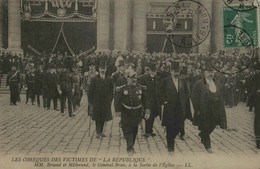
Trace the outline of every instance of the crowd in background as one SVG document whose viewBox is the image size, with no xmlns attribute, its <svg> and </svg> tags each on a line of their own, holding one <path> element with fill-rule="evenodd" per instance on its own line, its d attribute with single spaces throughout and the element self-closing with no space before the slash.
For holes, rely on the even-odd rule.
<svg viewBox="0 0 260 169">
<path fill-rule="evenodd" d="M 94 70 L 97 71 L 100 65 L 106 65 L 107 70 L 106 72 L 106 76 L 112 76 L 112 74 L 118 70 L 120 61 L 123 61 L 123 66 L 124 68 L 132 67 L 137 72 L 138 76 L 149 73 L 149 65 L 152 63 L 156 65 L 157 73 L 163 78 L 170 75 L 170 69 L 171 61 L 178 61 L 180 64 L 182 77 L 183 76 L 188 79 L 190 90 L 192 92 L 192 88 L 196 81 L 203 77 L 202 71 L 208 61 L 209 62 L 214 63 L 214 67 L 216 68 L 215 74 L 215 78 L 223 88 L 225 92 L 225 102 L 227 107 L 232 107 L 237 105 L 239 101 L 247 102 L 251 111 L 250 102 L 248 102 L 248 95 L 251 89 L 252 78 L 256 72 L 254 68 L 254 62 L 248 68 L 239 67 L 240 63 L 239 56 L 220 54 L 208 55 L 210 54 L 184 54 L 153 53 L 115 52 L 93 52 L 95 53 L 88 54 L 76 55 L 72 56 L 74 64 L 75 74 L 81 75 L 79 95 L 82 96 L 83 89 L 87 89 L 86 84 L 88 80 L 84 79 L 84 74 L 90 70 L 91 65 L 94 66 Z M 28 102 L 28 98 L 32 98 L 33 103 L 36 97 L 39 104 L 39 96 L 42 95 L 42 87 L 44 86 L 42 80 L 41 73 L 51 72 L 59 74 L 63 69 L 63 60 L 70 54 L 58 52 L 55 54 L 48 54 L 43 52 L 41 56 L 33 53 L 27 53 L 24 57 L 21 55 L 17 55 L 10 52 L 5 53 L 1 51 L 0 56 L 0 69 L 2 73 L 6 73 L 10 71 L 12 65 L 15 65 L 17 70 L 19 70 L 21 77 L 20 89 L 27 89 L 27 99 L 26 103 Z M 35 91 L 32 86 L 37 86 Z M 33 73 L 34 79 L 30 77 Z M 243 68 L 243 71 L 238 71 Z M 48 107 L 46 104 L 44 107 Z"/>
</svg>

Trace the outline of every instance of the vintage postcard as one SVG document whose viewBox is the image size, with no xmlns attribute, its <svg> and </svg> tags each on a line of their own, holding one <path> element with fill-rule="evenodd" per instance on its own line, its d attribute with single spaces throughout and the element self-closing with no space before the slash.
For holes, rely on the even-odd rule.
<svg viewBox="0 0 260 169">
<path fill-rule="evenodd" d="M 166 169 L 260 169 L 260 13 L 260 0 L 0 0 L 0 169 L 7 169 Z"/>
</svg>

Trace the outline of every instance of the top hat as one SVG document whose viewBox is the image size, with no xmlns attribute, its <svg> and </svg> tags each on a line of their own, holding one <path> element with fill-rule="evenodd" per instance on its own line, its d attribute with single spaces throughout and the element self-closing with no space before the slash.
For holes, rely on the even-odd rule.
<svg viewBox="0 0 260 169">
<path fill-rule="evenodd" d="M 67 68 L 72 68 L 73 64 L 73 58 L 71 56 L 67 56 L 64 60 L 64 67 Z"/>
<path fill-rule="evenodd" d="M 214 69 L 212 65 L 208 62 L 205 64 L 204 71 L 213 71 Z"/>
<path fill-rule="evenodd" d="M 180 65 L 179 67 L 180 63 L 179 62 L 173 61 L 171 64 L 171 70 L 178 71 L 180 70 Z"/>
</svg>

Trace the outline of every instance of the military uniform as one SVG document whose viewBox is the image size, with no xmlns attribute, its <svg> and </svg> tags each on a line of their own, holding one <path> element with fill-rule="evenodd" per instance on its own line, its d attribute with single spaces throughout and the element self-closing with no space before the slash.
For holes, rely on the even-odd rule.
<svg viewBox="0 0 260 169">
<path fill-rule="evenodd" d="M 16 105 L 16 103 L 18 99 L 19 88 L 20 80 L 20 76 L 18 72 L 19 71 L 12 71 L 8 73 L 6 85 L 9 86 L 9 89 L 11 93 L 10 96 L 10 106 L 11 104 Z"/>
<path fill-rule="evenodd" d="M 150 113 L 149 109 L 150 107 L 146 92 L 141 85 L 129 85 L 127 84 L 121 88 L 118 95 L 118 99 L 117 108 L 121 113 L 121 118 L 122 128 L 127 144 L 127 152 L 130 153 L 134 153 L 134 146 L 136 137 L 138 130 L 138 126 L 141 122 L 144 110 L 146 110 L 146 113 Z"/>
<path fill-rule="evenodd" d="M 27 89 L 26 92 L 26 104 L 28 103 L 28 99 L 30 98 L 33 105 L 34 103 L 35 97 L 34 93 L 35 85 L 35 78 L 34 71 L 33 73 L 30 69 L 29 72 L 26 74 L 25 79 L 25 84 Z"/>
</svg>

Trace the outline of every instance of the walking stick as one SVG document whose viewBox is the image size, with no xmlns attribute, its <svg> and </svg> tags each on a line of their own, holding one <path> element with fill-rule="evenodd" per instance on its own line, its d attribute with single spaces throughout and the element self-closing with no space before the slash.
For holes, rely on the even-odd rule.
<svg viewBox="0 0 260 169">
<path fill-rule="evenodd" d="M 89 132 L 88 136 L 90 137 L 91 124 L 92 120 L 91 122 L 91 116 L 89 116 L 89 120 L 90 118 L 89 123 Z"/>
</svg>

